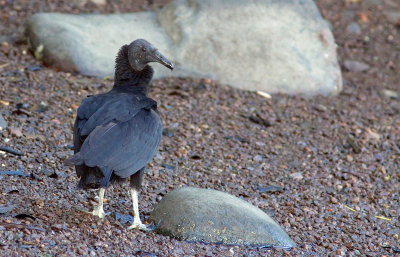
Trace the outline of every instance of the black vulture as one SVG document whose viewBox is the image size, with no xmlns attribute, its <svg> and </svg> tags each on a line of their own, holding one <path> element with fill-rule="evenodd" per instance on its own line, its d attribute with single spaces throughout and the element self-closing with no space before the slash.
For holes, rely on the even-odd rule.
<svg viewBox="0 0 400 257">
<path fill-rule="evenodd" d="M 100 188 L 98 206 L 93 210 L 92 214 L 102 218 L 106 215 L 103 210 L 103 202 L 105 190 L 111 183 L 121 182 L 130 177 L 130 191 L 133 203 L 134 221 L 130 229 L 136 228 L 148 231 L 148 227 L 141 222 L 138 210 L 138 192 L 141 185 L 145 167 L 151 160 L 156 153 L 162 134 L 162 125 L 157 108 L 157 102 L 147 96 L 154 70 L 147 63 L 157 62 L 173 70 L 173 64 L 166 58 L 151 44 L 143 39 L 138 39 L 129 44 L 121 47 L 116 58 L 114 87 L 107 93 L 90 96 L 83 100 L 78 109 L 74 127 L 74 155 L 64 162 L 68 165 L 75 165 L 76 173 L 80 180 L 77 188 Z"/>
</svg>

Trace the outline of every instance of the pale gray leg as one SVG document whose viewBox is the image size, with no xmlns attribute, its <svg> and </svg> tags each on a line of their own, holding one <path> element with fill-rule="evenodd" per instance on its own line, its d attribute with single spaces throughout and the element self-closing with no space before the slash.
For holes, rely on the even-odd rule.
<svg viewBox="0 0 400 257">
<path fill-rule="evenodd" d="M 92 212 L 92 213 L 94 216 L 98 216 L 100 218 L 104 218 L 105 216 L 104 210 L 103 209 L 103 205 L 105 190 L 104 188 L 100 188 L 99 195 L 99 202 L 97 208 L 96 206 Z"/>
<path fill-rule="evenodd" d="M 152 229 L 141 222 L 139 213 L 138 204 L 138 191 L 134 188 L 130 188 L 130 192 L 132 199 L 133 208 L 134 216 L 134 220 L 132 225 L 127 228 L 130 229 L 138 229 L 146 231 L 151 231 Z"/>
</svg>

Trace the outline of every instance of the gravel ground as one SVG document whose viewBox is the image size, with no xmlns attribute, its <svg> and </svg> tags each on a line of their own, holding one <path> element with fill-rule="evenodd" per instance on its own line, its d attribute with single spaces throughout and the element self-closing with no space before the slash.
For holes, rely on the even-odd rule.
<svg viewBox="0 0 400 257">
<path fill-rule="evenodd" d="M 0 175 L 0 255 L 6 256 L 287 256 L 394 256 L 400 252 L 400 212 L 399 199 L 400 177 L 400 99 L 390 95 L 400 94 L 400 32 L 400 28 L 392 18 L 387 19 L 387 10 L 400 12 L 391 1 L 378 6 L 370 5 L 378 0 L 317 1 L 323 15 L 332 23 L 341 64 L 346 60 L 356 60 L 367 64 L 371 67 L 365 72 L 353 72 L 343 68 L 344 90 L 338 96 L 305 98 L 301 96 L 274 95 L 269 100 L 250 92 L 240 91 L 207 79 L 166 79 L 153 82 L 151 96 L 158 100 L 166 132 L 158 154 L 148 168 L 140 198 L 140 209 L 144 219 L 166 193 L 177 187 L 194 186 L 221 190 L 242 198 L 263 209 L 281 225 L 298 245 L 297 249 L 287 250 L 199 244 L 182 242 L 160 235 L 129 230 L 120 215 L 132 215 L 127 185 L 113 188 L 106 192 L 105 211 L 113 213 L 102 221 L 85 213 L 80 209 L 91 209 L 96 202 L 95 191 L 79 191 L 75 189 L 77 182 L 74 170 L 61 164 L 71 152 L 72 125 L 79 102 L 87 95 L 106 91 L 112 87 L 112 81 L 66 73 L 43 67 L 32 57 L 22 36 L 25 20 L 37 11 L 51 11 L 73 13 L 134 11 L 155 9 L 167 1 L 136 1 L 120 0 L 104 6 L 96 6 L 83 0 L 77 1 L 0 0 L 0 109 L 8 123 L 8 129 L 1 132 L 1 144 L 22 152 L 24 157 L 1 152 L 1 171 L 21 171 L 19 175 Z M 352 22 L 357 22 L 361 29 L 361 34 L 349 34 L 346 28 Z M 274 192 L 266 190 L 266 186 L 276 186 L 278 190 Z"/>
</svg>

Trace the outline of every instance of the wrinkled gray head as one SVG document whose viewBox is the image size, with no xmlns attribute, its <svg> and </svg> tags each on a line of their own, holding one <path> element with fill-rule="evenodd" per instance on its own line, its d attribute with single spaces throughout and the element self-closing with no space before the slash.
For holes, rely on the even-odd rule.
<svg viewBox="0 0 400 257">
<path fill-rule="evenodd" d="M 163 65 L 172 70 L 174 68 L 172 63 L 165 57 L 151 44 L 147 41 L 143 39 L 137 39 L 130 44 L 128 50 L 128 54 L 129 62 L 131 66 L 134 70 L 141 71 L 148 63 L 153 62 L 157 62 Z"/>
</svg>

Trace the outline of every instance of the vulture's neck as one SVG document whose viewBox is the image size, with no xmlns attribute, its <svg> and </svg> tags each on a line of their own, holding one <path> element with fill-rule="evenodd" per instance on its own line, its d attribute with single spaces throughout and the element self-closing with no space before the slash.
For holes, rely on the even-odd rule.
<svg viewBox="0 0 400 257">
<path fill-rule="evenodd" d="M 115 79 L 114 87 L 140 87 L 147 96 L 148 89 L 154 72 L 152 68 L 148 65 L 145 66 L 143 70 L 139 71 L 134 70 L 129 64 L 128 55 L 128 45 L 124 45 L 120 50 L 118 54 L 116 59 L 115 76 L 114 81 Z"/>
</svg>

